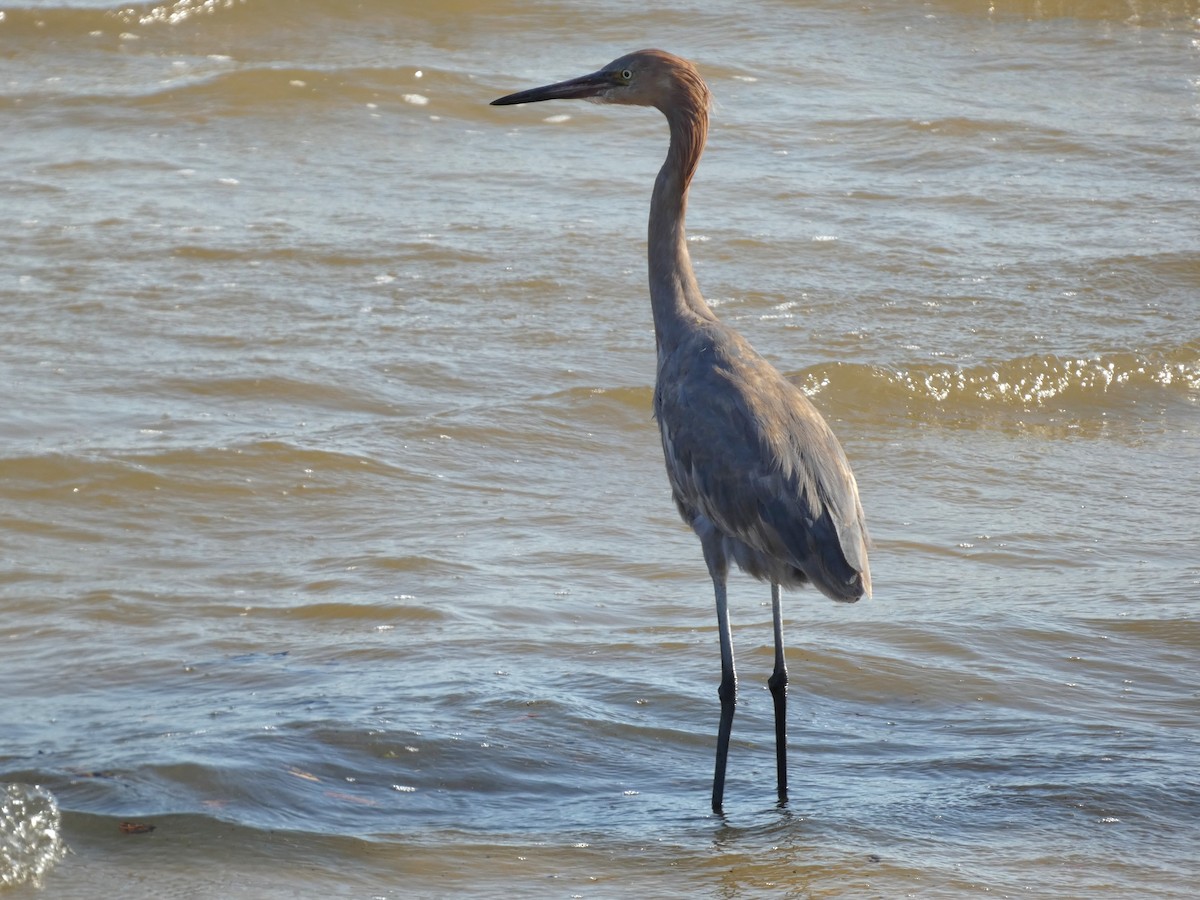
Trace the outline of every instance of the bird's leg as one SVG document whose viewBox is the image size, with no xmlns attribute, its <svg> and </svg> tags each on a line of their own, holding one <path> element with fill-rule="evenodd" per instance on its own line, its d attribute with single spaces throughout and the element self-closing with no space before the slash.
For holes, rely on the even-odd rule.
<svg viewBox="0 0 1200 900">
<path fill-rule="evenodd" d="M 782 627 L 781 591 L 779 584 L 772 582 L 772 611 L 775 653 L 774 669 L 768 683 L 774 703 L 776 742 L 778 799 L 781 806 L 787 803 L 787 752 L 786 729 L 786 706 L 788 677 L 785 660 Z"/>
<path fill-rule="evenodd" d="M 727 603 L 726 583 L 728 571 L 728 562 L 719 536 L 712 535 L 708 540 L 702 540 L 705 558 L 713 581 L 720 642 L 722 676 L 718 692 L 721 704 L 712 795 L 712 809 L 715 814 L 723 816 L 723 797 L 728 751 L 736 702 L 737 684 Z"/>
<path fill-rule="evenodd" d="M 712 797 L 712 810 L 719 815 L 723 814 L 723 797 L 727 759 L 733 719 L 736 705 L 737 681 L 735 672 L 725 584 L 723 579 L 715 583 L 716 603 L 721 648 L 722 676 L 718 692 L 721 704 Z"/>
</svg>

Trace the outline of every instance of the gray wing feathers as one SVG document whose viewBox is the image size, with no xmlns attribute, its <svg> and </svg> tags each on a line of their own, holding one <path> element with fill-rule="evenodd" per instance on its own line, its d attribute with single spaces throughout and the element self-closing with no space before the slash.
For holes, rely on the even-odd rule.
<svg viewBox="0 0 1200 900">
<path fill-rule="evenodd" d="M 661 362 L 655 403 L 670 479 L 683 516 L 704 515 L 723 533 L 778 562 L 799 569 L 818 589 L 837 600 L 850 600 L 870 591 L 866 531 L 855 480 L 839 442 L 807 397 L 751 349 L 737 334 L 724 328 L 708 333 L 702 347 L 684 348 Z"/>
</svg>

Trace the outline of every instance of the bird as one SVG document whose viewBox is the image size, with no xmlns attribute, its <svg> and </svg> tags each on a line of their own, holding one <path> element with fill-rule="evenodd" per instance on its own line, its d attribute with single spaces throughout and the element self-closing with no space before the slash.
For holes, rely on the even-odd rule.
<svg viewBox="0 0 1200 900">
<path fill-rule="evenodd" d="M 670 146 L 652 190 L 648 226 L 647 261 L 657 360 L 653 404 L 673 499 L 682 518 L 697 535 L 714 591 L 721 659 L 720 711 L 712 792 L 712 812 L 723 819 L 726 767 L 738 690 L 727 598 L 727 580 L 731 562 L 751 577 L 770 583 L 775 666 L 768 680 L 775 716 L 777 806 L 788 804 L 786 709 L 788 677 L 784 650 L 781 589 L 810 585 L 834 601 L 851 603 L 871 594 L 867 529 L 856 481 L 841 444 L 806 394 L 763 358 L 738 331 L 719 319 L 702 295 L 691 262 L 685 228 L 689 188 L 707 140 L 711 93 L 694 63 L 662 50 L 648 49 L 623 55 L 591 74 L 502 96 L 490 105 L 505 106 L 568 98 L 656 108 L 667 118 Z"/>
</svg>

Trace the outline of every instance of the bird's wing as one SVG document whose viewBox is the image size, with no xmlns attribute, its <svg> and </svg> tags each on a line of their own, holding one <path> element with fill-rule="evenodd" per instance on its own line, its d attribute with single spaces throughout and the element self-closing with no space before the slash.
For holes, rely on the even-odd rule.
<svg viewBox="0 0 1200 900">
<path fill-rule="evenodd" d="M 662 373 L 656 403 L 670 478 L 680 505 L 701 513 L 726 534 L 771 557 L 799 568 L 819 588 L 844 600 L 861 574 L 863 586 L 869 593 L 865 525 L 854 478 L 839 442 L 807 397 L 750 348 L 735 332 L 723 328 L 716 338 L 678 354 L 678 362 Z"/>
</svg>

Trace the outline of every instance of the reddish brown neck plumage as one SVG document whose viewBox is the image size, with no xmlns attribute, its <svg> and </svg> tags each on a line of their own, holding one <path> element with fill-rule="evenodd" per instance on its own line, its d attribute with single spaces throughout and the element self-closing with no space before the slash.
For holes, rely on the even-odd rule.
<svg viewBox="0 0 1200 900">
<path fill-rule="evenodd" d="M 671 136 L 669 152 L 657 178 L 652 196 L 648 233 L 649 282 L 659 352 L 678 344 L 682 331 L 700 319 L 715 319 L 714 315 L 704 300 L 696 281 L 687 247 L 685 220 L 689 186 L 704 148 L 708 128 L 709 90 L 691 63 L 664 54 L 661 75 L 662 99 L 654 105 L 667 117 Z"/>
</svg>

